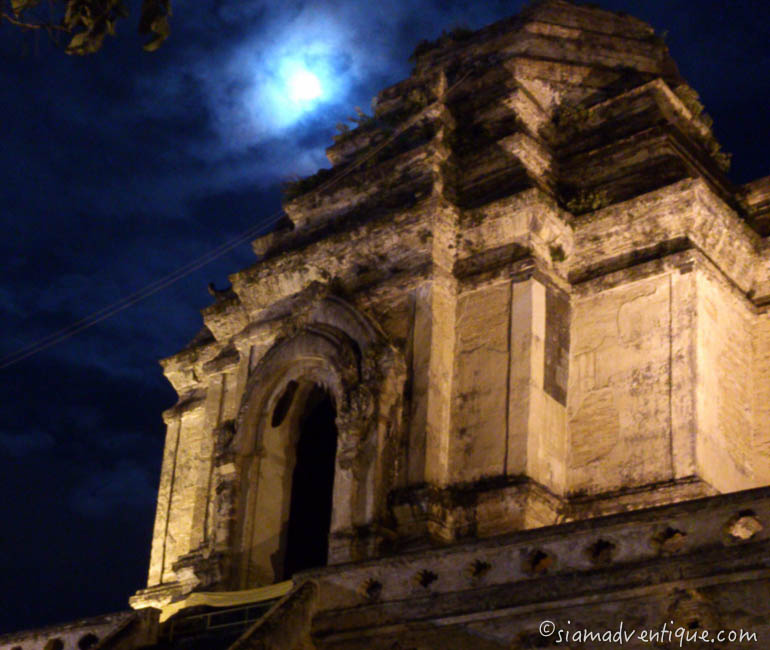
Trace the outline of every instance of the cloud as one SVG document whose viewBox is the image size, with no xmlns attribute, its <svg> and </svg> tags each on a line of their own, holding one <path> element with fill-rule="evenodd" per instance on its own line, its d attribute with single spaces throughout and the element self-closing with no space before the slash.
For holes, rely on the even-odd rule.
<svg viewBox="0 0 770 650">
<path fill-rule="evenodd" d="M 0 450 L 11 457 L 20 458 L 32 454 L 38 454 L 46 452 L 52 449 L 55 443 L 54 438 L 48 433 L 35 430 L 30 431 L 11 433 L 0 432 Z"/>
<path fill-rule="evenodd" d="M 100 516 L 107 515 L 119 508 L 146 508 L 155 501 L 157 495 L 156 478 L 150 478 L 149 471 L 134 461 L 125 460 L 108 469 L 97 471 L 89 475 L 71 492 L 69 502 L 73 510 L 87 516 Z"/>
<path fill-rule="evenodd" d="M 94 442 L 99 448 L 112 453 L 124 455 L 129 453 L 142 455 L 148 449 L 155 449 L 157 446 L 157 440 L 151 435 L 147 433 L 131 432 L 116 432 L 106 436 L 97 437 Z"/>
<path fill-rule="evenodd" d="M 84 304 L 103 303 L 108 304 L 121 294 L 114 282 L 109 281 L 99 274 L 88 277 L 82 274 L 72 273 L 56 276 L 37 298 L 37 304 L 40 309 L 51 312 L 61 312 L 74 316 L 78 314 L 78 306 Z"/>
<path fill-rule="evenodd" d="M 22 317 L 26 315 L 26 310 L 22 308 L 14 294 L 10 291 L 0 286 L 0 313 L 4 313 L 9 315 Z"/>
<path fill-rule="evenodd" d="M 277 10 L 269 3 L 220 2 L 208 22 L 212 30 L 221 29 L 233 34 L 202 52 L 200 44 L 181 51 L 170 65 L 140 76 L 135 80 L 135 94 L 146 116 L 156 120 L 188 120 L 191 111 L 207 115 L 208 129 L 192 135 L 184 141 L 184 154 L 196 160 L 206 160 L 209 168 L 198 190 L 236 186 L 249 183 L 264 186 L 291 175 L 306 175 L 327 164 L 323 150 L 332 142 L 333 125 L 353 114 L 355 104 L 367 108 L 381 78 L 397 79 L 406 69 L 394 71 L 392 54 L 398 21 L 352 2 L 306 4 L 288 1 Z M 319 78 L 323 93 L 317 98 L 305 101 L 292 101 L 289 80 L 297 72 L 307 71 Z M 185 24 L 207 22 L 197 11 Z M 307 133 L 316 133 L 321 129 L 324 137 L 308 142 Z"/>
<path fill-rule="evenodd" d="M 215 128 L 225 149 L 235 151 L 246 148 L 270 138 L 291 135 L 290 131 L 303 125 L 303 118 L 311 114 L 345 110 L 352 114 L 351 93 L 372 76 L 391 71 L 392 63 L 389 56 L 381 56 L 383 47 L 387 50 L 392 46 L 380 42 L 376 36 L 363 44 L 357 27 L 361 24 L 360 9 L 355 3 L 319 6 L 309 5 L 265 17 L 258 33 L 247 37 L 231 49 L 222 51 L 218 60 L 201 63 L 195 72 L 203 85 Z M 317 100 L 304 102 L 291 100 L 288 82 L 292 74 L 305 69 L 320 78 L 322 94 Z M 344 119 L 345 115 L 337 114 L 336 119 Z"/>
</svg>

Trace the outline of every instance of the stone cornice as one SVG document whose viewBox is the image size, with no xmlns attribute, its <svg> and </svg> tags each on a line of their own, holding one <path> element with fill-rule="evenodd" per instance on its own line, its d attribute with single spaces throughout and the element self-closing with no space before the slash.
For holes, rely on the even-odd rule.
<svg viewBox="0 0 770 650">
<path fill-rule="evenodd" d="M 597 211 L 574 222 L 575 260 L 570 268 L 569 277 L 572 282 L 578 282 L 649 259 L 658 247 L 663 246 L 657 256 L 671 252 L 664 250 L 667 242 L 685 242 L 701 251 L 729 280 L 745 294 L 757 299 L 757 272 L 762 260 L 760 253 L 761 239 L 743 220 L 714 194 L 702 179 L 680 181 L 673 185 Z"/>
</svg>

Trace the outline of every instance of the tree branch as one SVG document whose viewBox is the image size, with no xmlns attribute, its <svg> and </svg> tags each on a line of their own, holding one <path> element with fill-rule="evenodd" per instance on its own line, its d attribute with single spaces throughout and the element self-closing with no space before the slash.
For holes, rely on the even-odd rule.
<svg viewBox="0 0 770 650">
<path fill-rule="evenodd" d="M 49 23 L 30 23 L 18 20 L 9 14 L 2 12 L 0 15 L 0 19 L 3 19 L 16 26 L 26 29 L 35 30 L 39 29 L 54 30 L 66 32 L 70 31 L 63 26 Z"/>
</svg>

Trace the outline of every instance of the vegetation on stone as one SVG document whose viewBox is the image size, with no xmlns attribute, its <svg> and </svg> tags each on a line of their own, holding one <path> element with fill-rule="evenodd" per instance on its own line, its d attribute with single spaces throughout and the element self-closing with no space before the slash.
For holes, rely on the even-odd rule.
<svg viewBox="0 0 770 650">
<path fill-rule="evenodd" d="M 437 40 L 431 41 L 425 39 L 419 42 L 415 49 L 409 58 L 409 61 L 415 63 L 423 55 L 433 50 L 450 44 L 454 44 L 462 42 L 470 38 L 474 33 L 473 31 L 464 26 L 458 25 L 448 32 L 444 30 Z"/>
<path fill-rule="evenodd" d="M 332 177 L 337 170 L 331 169 L 320 169 L 317 173 L 307 177 L 291 179 L 285 182 L 282 188 L 285 200 L 292 200 L 316 188 L 324 182 Z"/>
<path fill-rule="evenodd" d="M 603 190 L 599 191 L 594 191 L 580 190 L 577 195 L 568 200 L 566 205 L 570 212 L 574 214 L 581 214 L 594 211 L 603 208 L 610 204 L 610 200 L 607 192 Z"/>
<path fill-rule="evenodd" d="M 713 120 L 709 114 L 705 112 L 705 107 L 700 101 L 700 96 L 693 88 L 686 84 L 675 87 L 674 92 L 684 104 L 696 120 L 698 120 L 708 129 L 709 133 L 706 139 L 706 146 L 709 153 L 722 171 L 727 172 L 730 167 L 732 155 L 726 152 L 722 151 L 720 143 L 716 139 L 711 132 L 713 124 Z"/>
</svg>

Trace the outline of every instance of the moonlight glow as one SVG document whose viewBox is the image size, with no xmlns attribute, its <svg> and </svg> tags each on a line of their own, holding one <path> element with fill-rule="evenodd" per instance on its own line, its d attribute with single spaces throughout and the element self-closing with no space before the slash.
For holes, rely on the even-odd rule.
<svg viewBox="0 0 770 650">
<path fill-rule="evenodd" d="M 308 40 L 304 37 L 300 40 L 287 39 L 278 47 L 262 51 L 249 42 L 233 52 L 227 62 L 225 75 L 207 75 L 205 81 L 211 85 L 210 95 L 222 137 L 234 148 L 240 148 L 276 137 L 305 119 L 311 119 L 330 106 L 343 100 L 355 78 L 350 69 L 350 62 L 340 55 L 341 46 L 339 37 L 333 38 L 327 26 L 325 40 Z M 223 86 L 219 80 L 221 76 L 230 79 L 230 83 Z"/>
<path fill-rule="evenodd" d="M 316 75 L 305 69 L 299 69 L 291 74 L 287 82 L 289 96 L 293 102 L 311 101 L 322 96 L 322 89 L 320 81 Z"/>
</svg>

